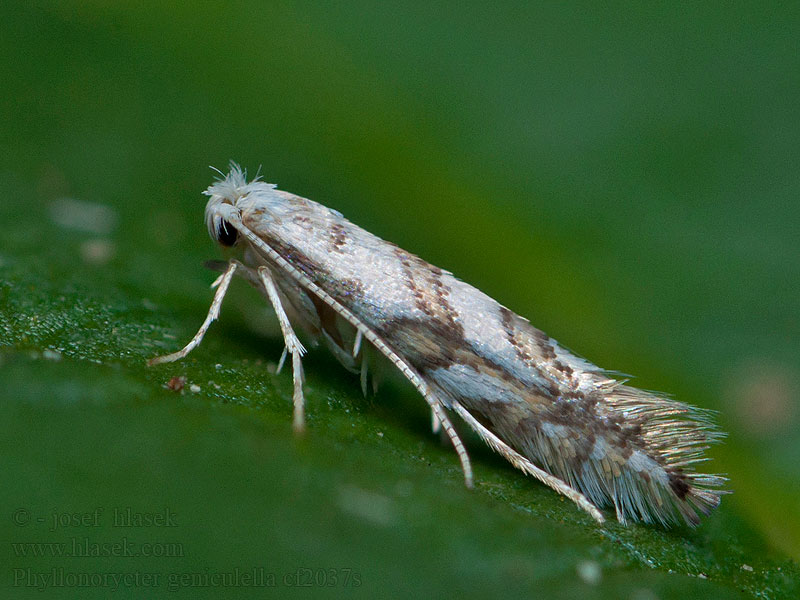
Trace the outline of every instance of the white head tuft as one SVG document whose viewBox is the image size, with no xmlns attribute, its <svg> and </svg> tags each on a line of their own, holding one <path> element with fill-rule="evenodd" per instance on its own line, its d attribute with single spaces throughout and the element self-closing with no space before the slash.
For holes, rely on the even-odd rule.
<svg viewBox="0 0 800 600">
<path fill-rule="evenodd" d="M 205 215 L 206 224 L 210 235 L 214 240 L 226 246 L 231 246 L 236 243 L 237 235 L 235 228 L 223 218 L 220 214 L 225 207 L 223 205 L 235 206 L 239 200 L 253 193 L 259 193 L 270 192 L 276 188 L 276 184 L 267 183 L 260 180 L 260 176 L 256 175 L 249 183 L 247 179 L 247 172 L 232 160 L 229 165 L 229 172 L 226 176 L 219 170 L 211 167 L 221 175 L 210 187 L 202 193 L 210 197 L 206 206 Z"/>
<path fill-rule="evenodd" d="M 248 184 L 247 177 L 247 171 L 242 169 L 237 163 L 231 161 L 229 165 L 229 172 L 226 176 L 220 171 L 212 166 L 222 177 L 217 179 L 207 190 L 202 193 L 210 197 L 217 196 L 232 203 L 240 198 L 254 191 L 262 191 L 275 189 L 277 184 L 271 184 L 261 181 L 260 176 L 256 175 Z"/>
</svg>

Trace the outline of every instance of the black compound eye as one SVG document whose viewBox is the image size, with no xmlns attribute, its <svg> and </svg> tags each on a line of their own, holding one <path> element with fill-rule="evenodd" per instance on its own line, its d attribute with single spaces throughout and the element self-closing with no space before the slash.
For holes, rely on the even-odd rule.
<svg viewBox="0 0 800 600">
<path fill-rule="evenodd" d="M 220 220 L 217 227 L 216 236 L 218 242 L 223 246 L 230 247 L 236 243 L 238 239 L 238 232 L 231 224 L 224 220 Z"/>
</svg>

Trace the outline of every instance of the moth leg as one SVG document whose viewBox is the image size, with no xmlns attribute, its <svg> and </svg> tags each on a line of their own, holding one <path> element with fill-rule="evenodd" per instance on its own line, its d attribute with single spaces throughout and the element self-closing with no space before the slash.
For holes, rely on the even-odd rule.
<svg viewBox="0 0 800 600">
<path fill-rule="evenodd" d="M 353 357 L 356 357 L 358 354 L 361 346 L 362 340 L 363 335 L 360 329 L 357 329 L 352 354 Z"/>
<path fill-rule="evenodd" d="M 428 385 L 416 371 L 399 355 L 386 344 L 381 337 L 365 325 L 346 308 L 342 306 L 326 292 L 314 283 L 306 278 L 303 282 L 305 286 L 338 312 L 341 316 L 357 329 L 373 346 L 393 363 L 407 379 L 411 382 L 424 398 L 431 408 L 432 412 L 449 438 L 456 452 L 462 467 L 466 487 L 473 488 L 473 475 L 469 456 L 464 445 L 444 410 L 442 401 L 436 396 Z M 300 274 L 295 270 L 296 275 Z"/>
<path fill-rule="evenodd" d="M 588 513 L 599 523 L 603 523 L 605 519 L 597 507 L 593 504 L 582 494 L 563 481 L 537 467 L 526 458 L 514 450 L 483 425 L 457 401 L 453 401 L 452 406 L 456 413 L 463 418 L 490 447 L 509 461 L 513 466 L 534 477 L 549 487 L 565 496 L 574 502 L 582 509 Z"/>
<path fill-rule="evenodd" d="M 276 369 L 276 374 L 280 374 L 282 370 L 285 363 L 285 360 L 288 354 L 288 350 L 286 346 L 285 346 L 283 350 Z"/>
<path fill-rule="evenodd" d="M 368 364 L 366 355 L 363 355 L 362 358 L 360 375 L 360 379 L 363 396 L 366 397 L 367 395 L 368 371 Z"/>
<path fill-rule="evenodd" d="M 342 316 L 364 332 L 364 337 L 395 365 L 401 372 L 415 387 L 429 405 L 434 415 L 449 438 L 456 452 L 462 467 L 466 487 L 473 488 L 473 475 L 469 456 L 464 445 L 454 428 L 444 409 L 442 401 L 436 396 L 428 385 L 416 371 L 395 352 L 374 332 L 362 324 L 345 307 L 340 307 L 339 311 Z M 323 290 L 317 288 L 314 292 L 328 297 L 331 303 L 341 306 Z"/>
<path fill-rule="evenodd" d="M 258 268 L 258 273 L 265 291 L 276 313 L 285 343 L 285 349 L 281 359 L 281 367 L 288 351 L 292 356 L 294 390 L 293 395 L 294 414 L 293 419 L 293 429 L 300 434 L 305 428 L 303 384 L 304 379 L 301 358 L 305 350 L 293 330 L 281 303 L 276 285 L 268 268 L 262 266 Z"/>
<path fill-rule="evenodd" d="M 218 318 L 222 301 L 226 293 L 238 265 L 237 261 L 231 261 L 221 276 L 212 284 L 212 288 L 217 287 L 211 306 L 205 320 L 193 338 L 182 350 L 166 355 L 152 358 L 147 362 L 148 366 L 175 361 L 183 358 L 196 347 L 200 344 L 211 323 Z"/>
<path fill-rule="evenodd" d="M 435 412 L 435 411 L 431 410 L 431 421 L 432 431 L 435 435 L 441 431 L 441 424 Z"/>
</svg>

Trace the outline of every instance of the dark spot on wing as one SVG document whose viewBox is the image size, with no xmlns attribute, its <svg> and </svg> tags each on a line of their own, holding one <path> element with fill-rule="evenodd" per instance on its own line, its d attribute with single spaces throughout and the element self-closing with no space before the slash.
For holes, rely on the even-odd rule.
<svg viewBox="0 0 800 600">
<path fill-rule="evenodd" d="M 539 347 L 544 358 L 550 360 L 555 359 L 556 357 L 555 349 L 549 336 L 540 330 L 532 327 L 533 336 Z"/>
<path fill-rule="evenodd" d="M 514 349 L 516 355 L 522 362 L 529 366 L 536 366 L 532 364 L 532 358 L 525 346 L 520 340 L 517 335 L 517 330 L 515 326 L 515 319 L 520 320 L 514 313 L 505 307 L 501 306 L 499 310 L 504 331 L 508 342 Z M 539 370 L 538 366 L 535 367 Z"/>
<path fill-rule="evenodd" d="M 574 370 L 569 366 L 560 361 L 556 360 L 552 366 L 568 377 L 570 377 L 574 374 Z"/>
<path fill-rule="evenodd" d="M 340 252 L 343 245 L 344 246 L 347 240 L 347 234 L 342 223 L 334 222 L 331 226 L 329 232 L 330 249 L 333 251 Z"/>
<path fill-rule="evenodd" d="M 265 238 L 265 242 L 279 255 L 291 265 L 303 273 L 316 283 L 326 274 L 318 264 L 317 264 L 306 255 L 295 247 L 286 245 L 276 239 L 270 238 Z"/>
<path fill-rule="evenodd" d="M 670 487 L 677 497 L 682 500 L 685 500 L 690 488 L 685 476 L 679 471 L 672 470 L 674 471 L 669 472 L 669 483 Z"/>
</svg>

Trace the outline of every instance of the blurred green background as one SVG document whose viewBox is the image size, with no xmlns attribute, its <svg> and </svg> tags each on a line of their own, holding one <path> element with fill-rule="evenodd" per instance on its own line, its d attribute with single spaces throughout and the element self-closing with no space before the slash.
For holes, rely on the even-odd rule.
<svg viewBox="0 0 800 600">
<path fill-rule="evenodd" d="M 3 587 L 13 597 L 137 597 L 172 593 L 189 597 L 446 595 L 604 598 L 797 597 L 800 549 L 800 319 L 800 169 L 800 14 L 789 4 L 716 3 L 654 6 L 525 3 L 63 2 L 4 2 L 0 8 L 0 224 L 0 481 Z M 696 530 L 594 524 L 574 507 L 472 442 L 478 489 L 464 490 L 456 456 L 429 431 L 427 409 L 411 388 L 395 380 L 364 399 L 357 381 L 322 350 L 306 358 L 309 435 L 297 440 L 291 433 L 291 376 L 271 373 L 283 345 L 263 300 L 239 281 L 203 345 L 183 362 L 146 370 L 145 359 L 181 347 L 202 321 L 211 298 L 205 260 L 222 257 L 204 229 L 202 191 L 231 158 L 289 191 L 338 209 L 354 222 L 473 283 L 594 363 L 637 376 L 633 384 L 716 410 L 727 441 L 711 450 L 708 471 L 728 473 L 734 493 Z M 174 516 L 170 527 L 113 527 L 114 510 Z M 115 542 L 135 556 L 58 556 L 59 543 L 110 555 Z M 234 586 L 216 587 L 209 577 L 238 571 Z M 240 574 L 257 569 L 266 585 L 248 586 Z M 68 583 L 69 573 L 95 577 L 77 590 Z M 118 589 L 98 576 L 129 573 Z M 177 376 L 187 377 L 183 391 L 164 387 Z"/>
</svg>

